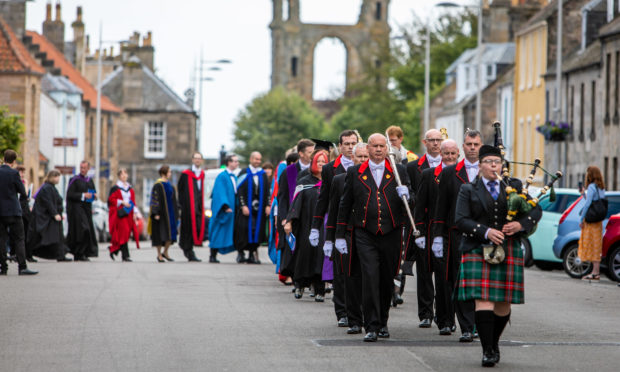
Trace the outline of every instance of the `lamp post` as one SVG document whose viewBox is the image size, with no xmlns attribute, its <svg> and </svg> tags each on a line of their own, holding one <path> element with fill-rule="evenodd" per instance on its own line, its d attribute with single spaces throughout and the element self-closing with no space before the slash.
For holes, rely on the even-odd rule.
<svg viewBox="0 0 620 372">
<path fill-rule="evenodd" d="M 483 0 L 479 0 L 478 28 L 477 43 L 477 82 L 476 105 L 475 130 L 481 131 L 482 126 L 481 123 L 481 102 L 482 80 L 483 73 L 482 72 L 482 60 L 483 50 L 484 46 L 482 42 L 483 34 L 482 29 L 483 7 Z"/>
<path fill-rule="evenodd" d="M 219 71 L 222 69 L 217 66 L 212 66 L 205 69 L 205 67 L 209 65 L 220 64 L 229 64 L 233 62 L 229 59 L 209 60 L 204 60 L 202 49 L 201 51 L 199 65 L 198 64 L 199 72 L 199 97 L 198 122 L 196 128 L 197 150 L 200 151 L 201 145 L 201 138 L 203 119 L 203 82 L 208 81 L 213 81 L 214 79 L 210 77 L 203 77 L 203 71 Z"/>
<path fill-rule="evenodd" d="M 557 37 L 556 60 L 556 99 L 555 116 L 556 122 L 559 125 L 563 118 L 562 111 L 562 46 L 563 40 L 562 35 L 563 29 L 562 25 L 563 15 L 563 0 L 558 0 L 557 19 Z M 564 170 L 566 170 L 568 163 L 567 141 L 564 141 Z M 562 142 L 558 142 L 558 160 L 562 158 Z M 560 181 L 560 186 L 564 187 L 564 177 Z M 559 160 L 559 169 L 563 163 Z"/>
</svg>

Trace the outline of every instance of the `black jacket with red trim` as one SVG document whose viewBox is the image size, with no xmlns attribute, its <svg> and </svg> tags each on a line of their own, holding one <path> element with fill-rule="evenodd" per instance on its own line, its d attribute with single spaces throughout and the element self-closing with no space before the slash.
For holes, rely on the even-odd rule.
<svg viewBox="0 0 620 372">
<path fill-rule="evenodd" d="M 336 230 L 339 208 L 340 201 L 344 191 L 345 182 L 346 178 L 346 173 L 342 173 L 335 176 L 332 181 L 332 185 L 330 191 L 330 197 L 328 213 L 326 225 L 326 236 L 325 241 L 335 241 Z"/>
<path fill-rule="evenodd" d="M 334 160 L 322 166 L 321 177 L 322 182 L 318 199 L 313 216 L 311 229 L 320 229 L 321 225 L 323 224 L 325 215 L 328 211 L 330 200 L 330 194 L 332 182 L 335 175 L 347 172 L 341 163 L 341 154 Z"/>
<path fill-rule="evenodd" d="M 445 167 L 439 175 L 437 196 L 436 203 L 432 217 L 431 236 L 432 238 L 440 236 L 447 240 L 450 229 L 456 229 L 455 217 L 456 211 L 456 201 L 461 185 L 470 183 L 465 166 L 464 160 L 461 161 L 455 165 Z"/>
<path fill-rule="evenodd" d="M 433 220 L 438 192 L 438 182 L 439 176 L 442 170 L 443 162 L 438 167 L 428 168 L 423 171 L 418 191 L 416 194 L 416 200 L 414 212 L 414 219 L 417 229 L 421 232 L 421 236 L 427 237 L 426 242 L 430 247 L 430 228 Z"/>
<path fill-rule="evenodd" d="M 406 165 L 406 170 L 409 177 L 412 190 L 417 193 L 420 183 L 422 176 L 422 171 L 430 167 L 427 159 L 427 155 L 425 153 L 418 161 L 410 162 Z"/>
<path fill-rule="evenodd" d="M 362 228 L 375 235 L 386 234 L 395 229 L 402 227 L 407 219 L 405 207 L 396 190 L 397 185 L 392 168 L 387 160 L 385 160 L 385 170 L 378 188 L 369 167 L 369 161 L 348 169 L 345 182 L 344 192 L 340 202 L 336 231 L 336 238 L 344 238 L 347 227 L 350 221 L 354 228 Z M 404 165 L 396 164 L 403 185 L 408 186 L 410 195 L 412 194 Z"/>
</svg>

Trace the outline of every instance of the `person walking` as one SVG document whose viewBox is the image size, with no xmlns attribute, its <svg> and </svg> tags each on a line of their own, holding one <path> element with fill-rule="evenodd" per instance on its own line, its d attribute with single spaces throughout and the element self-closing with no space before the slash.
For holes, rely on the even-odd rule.
<svg viewBox="0 0 620 372">
<path fill-rule="evenodd" d="M 135 194 L 133 189 L 127 181 L 128 177 L 127 169 L 121 168 L 118 172 L 118 181 L 110 190 L 108 201 L 109 215 L 109 228 L 111 239 L 111 244 L 109 248 L 110 253 L 110 257 L 113 261 L 120 250 L 122 254 L 122 261 L 127 262 L 131 262 L 128 246 L 130 235 L 132 232 L 138 249 L 139 247 L 139 235 L 137 229 L 137 216 L 134 212 L 135 202 Z"/>
<path fill-rule="evenodd" d="M 175 261 L 167 255 L 170 245 L 177 241 L 177 235 L 178 207 L 175 187 L 170 183 L 171 171 L 169 165 L 162 165 L 158 172 L 160 177 L 153 186 L 151 191 L 150 206 L 150 213 L 147 230 L 152 240 L 152 246 L 156 247 L 157 251 L 157 258 L 158 262 Z M 164 250 L 162 255 L 162 245 Z"/>
<path fill-rule="evenodd" d="M 90 168 L 90 163 L 84 160 L 80 164 L 80 173 L 70 179 L 66 194 L 66 203 L 68 226 L 67 243 L 74 257 L 74 261 L 90 261 L 88 257 L 98 257 L 98 245 L 96 239 L 96 234 L 93 222 L 92 204 L 97 198 L 97 193 L 94 182 L 88 175 Z"/>
<path fill-rule="evenodd" d="M 597 222 L 588 222 L 586 218 L 588 211 L 594 202 L 605 199 L 605 186 L 600 169 L 595 166 L 588 166 L 586 173 L 586 202 L 583 208 L 580 212 L 580 223 L 581 233 L 578 246 L 578 255 L 581 260 L 585 262 L 591 262 L 593 267 L 591 274 L 582 277 L 583 280 L 596 281 L 600 281 L 600 265 L 602 249 L 602 241 L 603 233 L 602 220 Z"/>
<path fill-rule="evenodd" d="M 239 163 L 237 155 L 232 154 L 225 157 L 225 162 L 226 168 L 217 176 L 212 191 L 212 200 L 211 207 L 213 214 L 209 222 L 209 238 L 210 254 L 209 263 L 217 263 L 221 262 L 217 258 L 217 253 L 226 254 L 235 251 L 234 240 L 235 213 L 236 205 L 237 179 L 235 172 L 238 167 Z"/>
<path fill-rule="evenodd" d="M 15 251 L 18 263 L 18 275 L 35 275 L 39 272 L 27 269 L 25 246 L 25 236 L 22 218 L 22 212 L 18 197 L 23 198 L 27 197 L 25 189 L 17 170 L 13 169 L 16 165 L 17 153 L 13 150 L 8 149 L 3 153 L 4 164 L 0 166 L 0 275 L 7 275 L 8 267 L 6 260 L 6 243 L 9 236 L 15 247 Z"/>
</svg>

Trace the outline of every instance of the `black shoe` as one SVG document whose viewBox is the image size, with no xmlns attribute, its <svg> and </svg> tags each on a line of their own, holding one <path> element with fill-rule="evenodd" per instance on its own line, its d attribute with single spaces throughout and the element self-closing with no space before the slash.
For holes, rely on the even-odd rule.
<svg viewBox="0 0 620 372">
<path fill-rule="evenodd" d="M 497 344 L 493 346 L 493 351 L 495 359 L 494 359 L 496 364 L 499 363 L 500 359 L 500 352 L 499 347 Z"/>
<path fill-rule="evenodd" d="M 348 319 L 346 316 L 344 317 L 339 318 L 338 323 L 338 327 L 347 327 L 349 326 Z"/>
<path fill-rule="evenodd" d="M 35 263 L 39 261 L 38 260 L 32 257 L 28 257 L 27 259 L 26 257 L 27 262 Z"/>
<path fill-rule="evenodd" d="M 87 257 L 79 257 L 73 260 L 76 261 L 90 262 L 90 259 Z"/>
<path fill-rule="evenodd" d="M 393 300 L 395 304 L 400 305 L 404 303 L 402 296 L 398 293 L 395 292 L 393 296 Z"/>
<path fill-rule="evenodd" d="M 481 363 L 483 367 L 491 367 L 495 366 L 496 362 L 495 352 L 494 354 L 492 350 L 491 350 L 487 350 L 489 351 L 483 352 L 482 362 Z"/>
<path fill-rule="evenodd" d="M 452 333 L 456 332 L 456 326 L 454 323 L 450 328 Z"/>
<path fill-rule="evenodd" d="M 203 261 L 195 256 L 193 256 L 187 260 L 190 262 L 201 262 Z"/>
<path fill-rule="evenodd" d="M 419 324 L 419 328 L 431 328 L 432 324 L 432 323 L 431 319 L 426 318 L 428 319 L 423 319 Z"/>
<path fill-rule="evenodd" d="M 375 332 L 368 332 L 365 336 L 363 340 L 365 342 L 376 342 L 377 340 L 377 333 Z"/>
<path fill-rule="evenodd" d="M 315 298 L 315 302 L 324 302 L 324 297 L 321 295 L 316 295 Z"/>
<path fill-rule="evenodd" d="M 174 259 L 170 258 L 169 256 L 163 255 L 161 256 L 166 260 L 170 262 L 174 262 Z"/>
<path fill-rule="evenodd" d="M 19 270 L 19 275 L 34 275 L 38 274 L 38 271 L 34 271 L 29 269 L 21 269 L 23 270 Z"/>
<path fill-rule="evenodd" d="M 463 332 L 459 339 L 459 342 L 464 342 L 462 343 L 469 342 L 473 342 L 473 336 L 471 332 L 465 331 L 467 332 Z"/>
<path fill-rule="evenodd" d="M 58 258 L 57 261 L 60 262 L 69 262 L 74 261 L 70 258 L 65 256 L 66 257 Z"/>
<path fill-rule="evenodd" d="M 444 327 L 440 329 L 439 334 L 440 335 L 451 335 L 451 328 L 449 327 Z"/>
<path fill-rule="evenodd" d="M 236 259 L 237 263 L 245 263 L 246 261 L 245 254 L 239 251 Z"/>
<path fill-rule="evenodd" d="M 212 263 L 220 263 L 220 262 L 216 257 L 212 256 L 209 258 L 209 262 Z"/>
<path fill-rule="evenodd" d="M 115 261 L 114 253 L 112 252 L 110 252 L 109 255 L 112 260 Z"/>
<path fill-rule="evenodd" d="M 165 258 L 161 258 L 157 257 L 157 261 L 161 263 L 166 261 L 163 259 Z"/>
<path fill-rule="evenodd" d="M 299 288 L 295 288 L 294 291 L 294 295 L 295 299 L 301 299 L 303 295 L 303 290 Z"/>
<path fill-rule="evenodd" d="M 125 258 L 123 258 L 122 261 L 125 262 L 134 262 L 130 259 L 132 258 L 127 257 Z"/>
<path fill-rule="evenodd" d="M 253 254 L 250 253 L 248 257 L 245 261 L 247 264 L 258 264 L 258 263 L 255 258 Z"/>
<path fill-rule="evenodd" d="M 354 325 L 347 329 L 347 334 L 360 334 L 362 331 L 361 327 L 357 325 Z"/>
<path fill-rule="evenodd" d="M 381 328 L 378 333 L 378 337 L 383 338 L 389 338 L 390 336 L 390 334 L 388 330 L 387 326 Z"/>
</svg>

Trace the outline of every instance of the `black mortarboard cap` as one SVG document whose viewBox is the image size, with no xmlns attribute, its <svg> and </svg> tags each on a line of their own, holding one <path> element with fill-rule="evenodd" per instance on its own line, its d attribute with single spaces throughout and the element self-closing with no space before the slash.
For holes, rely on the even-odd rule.
<svg viewBox="0 0 620 372">
<path fill-rule="evenodd" d="M 479 160 L 481 161 L 484 157 L 491 156 L 496 156 L 501 158 L 502 157 L 500 149 L 494 146 L 488 145 L 482 145 L 479 151 Z"/>
<path fill-rule="evenodd" d="M 312 139 L 314 138 L 310 139 L 316 144 L 315 147 L 315 149 L 323 149 L 329 152 L 332 147 L 334 147 L 336 146 L 332 143 L 328 141 L 317 139 Z"/>
</svg>

